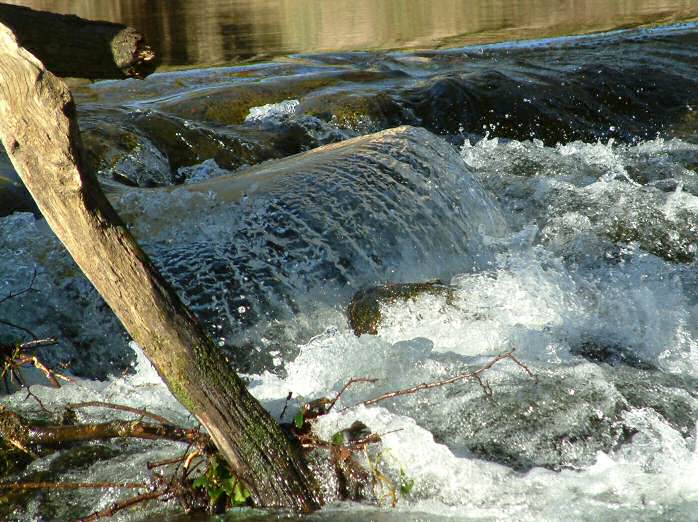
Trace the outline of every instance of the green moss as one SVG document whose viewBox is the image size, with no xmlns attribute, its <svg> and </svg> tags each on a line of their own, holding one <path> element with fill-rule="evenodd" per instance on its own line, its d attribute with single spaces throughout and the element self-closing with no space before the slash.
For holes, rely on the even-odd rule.
<svg viewBox="0 0 698 522">
<path fill-rule="evenodd" d="M 445 296 L 450 301 L 453 297 L 453 289 L 439 281 L 432 282 L 397 284 L 391 284 L 365 289 L 357 292 L 348 307 L 347 314 L 350 325 L 355 334 L 359 336 L 365 333 L 376 335 L 381 321 L 381 305 L 403 301 L 414 300 L 423 295 Z"/>
<path fill-rule="evenodd" d="M 637 242 L 643 250 L 671 262 L 687 263 L 692 261 L 695 257 L 691 247 L 697 238 L 688 226 L 686 231 L 676 226 L 676 222 L 671 222 L 654 216 L 646 219 L 639 218 L 635 221 L 616 219 L 605 229 L 606 236 L 614 242 L 623 243 Z"/>
<path fill-rule="evenodd" d="M 336 84 L 341 80 L 335 76 L 312 76 L 307 78 L 290 80 L 263 81 L 234 86 L 217 92 L 197 95 L 166 108 L 183 117 L 195 119 L 201 119 L 222 124 L 242 124 L 249 113 L 250 108 L 279 102 L 289 99 L 297 99 L 312 91 L 328 87 Z"/>
</svg>

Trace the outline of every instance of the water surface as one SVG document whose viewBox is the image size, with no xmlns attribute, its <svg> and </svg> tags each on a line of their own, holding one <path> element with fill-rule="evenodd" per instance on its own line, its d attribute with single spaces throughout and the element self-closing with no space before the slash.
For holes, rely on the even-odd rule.
<svg viewBox="0 0 698 522">
<path fill-rule="evenodd" d="M 468 44 L 593 32 L 646 24 L 674 22 L 698 17 L 698 4 L 693 0 L 629 0 L 621 2 L 602 0 L 264 0 L 184 0 L 163 2 L 78 0 L 21 0 L 9 2 L 44 10 L 76 14 L 89 19 L 114 21 L 134 26 L 146 35 L 167 65 L 222 64 L 242 60 L 304 52 L 422 48 L 433 48 Z"/>
</svg>

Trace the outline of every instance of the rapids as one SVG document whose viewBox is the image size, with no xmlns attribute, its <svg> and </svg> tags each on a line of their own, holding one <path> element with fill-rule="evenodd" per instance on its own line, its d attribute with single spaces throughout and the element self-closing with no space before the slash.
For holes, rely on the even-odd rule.
<svg viewBox="0 0 698 522">
<path fill-rule="evenodd" d="M 538 380 L 507 360 L 484 373 L 493 397 L 472 381 L 330 414 L 317 421 L 316 432 L 327 438 L 358 420 L 381 435 L 381 470 L 397 481 L 402 475 L 414 483 L 394 509 L 336 502 L 309 518 L 329 520 L 694 520 L 698 511 L 698 118 L 698 26 L 688 25 L 433 52 L 300 55 L 283 62 L 157 74 L 126 89 L 111 81 L 80 87 L 75 92 L 90 162 L 133 232 L 248 380 L 252 393 L 277 417 L 289 392 L 294 394 L 287 421 L 302 402 L 335 394 L 351 376 L 373 377 L 379 381 L 350 388 L 339 401 L 343 407 L 397 388 L 440 379 L 481 366 L 496 355 L 513 349 Z M 36 385 L 31 388 L 50 410 L 68 402 L 101 400 L 143 407 L 186 425 L 192 423 L 30 205 L 0 219 L 0 296 L 23 289 L 37 271 L 32 291 L 0 303 L 0 318 L 62 342 L 40 353 L 51 364 L 67 362 L 78 383 L 55 390 Z M 12 477 L 57 477 L 64 454 L 79 462 L 66 479 L 88 481 L 145 478 L 145 462 L 175 455 L 183 449 L 171 443 L 117 442 L 97 445 L 82 461 L 67 450 L 35 461 Z M 355 337 L 346 323 L 345 308 L 354 292 L 368 285 L 438 278 L 452 286 L 453 296 L 426 295 L 383 307 L 379 335 Z M 47 492 L 28 497 L 24 507 L 1 515 L 11 520 L 52 520 L 78 516 L 110 505 L 121 493 Z M 41 415 L 36 403 L 16 393 L 0 397 L 2 403 L 26 414 Z M 162 520 L 175 506 L 153 506 L 122 518 Z M 118 412 L 81 412 L 83 419 L 117 418 Z M 2 325 L 2 341 L 17 339 L 24 332 Z M 360 136 L 404 124 L 414 126 L 367 137 Z M 12 176 L 3 156 L 0 175 Z"/>
</svg>

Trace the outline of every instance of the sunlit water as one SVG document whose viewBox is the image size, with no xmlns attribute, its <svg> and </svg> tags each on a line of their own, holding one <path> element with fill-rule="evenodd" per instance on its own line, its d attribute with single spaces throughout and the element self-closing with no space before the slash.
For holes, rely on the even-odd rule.
<svg viewBox="0 0 698 522">
<path fill-rule="evenodd" d="M 355 0 L 349 2 L 342 0 L 180 0 L 176 2 L 147 2 L 132 0 L 14 0 L 7 2 L 37 9 L 77 15 L 92 20 L 106 20 L 130 25 L 139 29 L 158 52 L 164 66 L 172 66 L 233 63 L 243 59 L 254 60 L 300 52 L 343 51 L 391 49 L 429 49 L 459 45 L 603 31 L 646 24 L 665 23 L 698 18 L 698 5 L 692 0 L 626 0 L 622 2 L 599 0 Z"/>
<path fill-rule="evenodd" d="M 398 482 L 401 473 L 415 483 L 394 508 L 334 503 L 311 518 L 332 520 L 693 520 L 698 509 L 698 282 L 696 256 L 698 241 L 698 124 L 698 33 L 694 24 L 655 30 L 419 53 L 313 55 L 278 63 L 157 75 L 143 82 L 102 82 L 76 91 L 86 145 L 110 196 L 144 246 L 251 383 L 250 390 L 277 417 L 289 392 L 295 397 L 285 418 L 291 419 L 300 402 L 335 394 L 350 377 L 365 376 L 379 381 L 350 388 L 333 413 L 316 422 L 316 433 L 327 438 L 359 419 L 383 439 L 379 447 L 384 472 Z M 32 387 L 48 408 L 85 400 L 102 400 L 144 407 L 186 425 L 192 421 L 171 396 L 40 221 L 31 213 L 15 213 L 0 220 L 0 254 L 5 294 L 23 287 L 37 267 L 36 291 L 1 304 L 1 316 L 45 336 L 60 335 L 62 345 L 41 352 L 48 362 L 70 361 L 80 382 L 57 390 Z M 454 287 L 452 297 L 425 296 L 384 306 L 378 336 L 354 336 L 343 313 L 353 292 L 371 284 L 428 280 L 436 276 Z M 66 480 L 145 479 L 145 463 L 184 451 L 173 444 L 128 442 L 107 446 L 98 460 L 69 471 Z M 246 166 L 402 124 L 425 127 L 350 154 L 305 162 L 300 169 L 259 181 Z M 490 400 L 476 382 L 457 384 L 366 407 L 340 409 L 388 391 L 478 368 L 494 356 L 512 349 L 538 380 L 506 360 L 484 374 L 494 396 Z M 34 496 L 13 519 L 63 519 L 109 506 L 120 492 L 45 493 Z M 55 456 L 35 461 L 15 479 L 40 471 L 56 476 Z M 36 413 L 36 404 L 17 393 L 2 401 L 17 410 Z M 130 519 L 159 518 L 174 506 L 153 506 Z M 84 420 L 114 417 L 91 409 Z"/>
</svg>

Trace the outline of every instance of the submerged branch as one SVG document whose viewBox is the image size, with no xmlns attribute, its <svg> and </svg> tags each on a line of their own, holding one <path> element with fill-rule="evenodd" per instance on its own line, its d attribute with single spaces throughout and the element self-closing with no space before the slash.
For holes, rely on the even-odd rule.
<svg viewBox="0 0 698 522">
<path fill-rule="evenodd" d="M 150 424 L 138 421 L 113 421 L 104 423 L 69 426 L 36 426 L 24 418 L 0 405 L 0 437 L 26 452 L 29 447 L 37 445 L 58 446 L 68 443 L 116 438 L 129 438 L 156 439 L 192 443 L 205 447 L 210 444 L 210 438 L 206 434 L 194 429 L 187 429 L 166 425 L 160 425 Z"/>
</svg>

